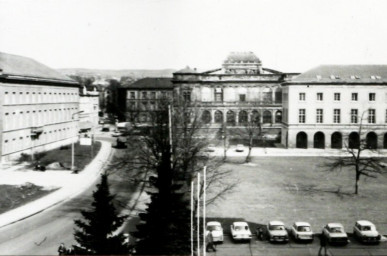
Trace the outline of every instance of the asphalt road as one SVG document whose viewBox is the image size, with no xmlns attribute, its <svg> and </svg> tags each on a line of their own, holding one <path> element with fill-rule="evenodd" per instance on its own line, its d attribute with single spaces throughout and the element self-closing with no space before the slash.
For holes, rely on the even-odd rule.
<svg viewBox="0 0 387 256">
<path fill-rule="evenodd" d="M 100 182 L 98 180 L 80 195 L 66 202 L 60 204 L 19 222 L 4 227 L 0 229 L 0 255 L 57 255 L 57 248 L 62 241 L 67 246 L 75 244 L 73 236 L 74 224 L 74 220 L 81 218 L 80 209 L 86 209 L 92 203 L 92 193 L 95 189 L 95 185 Z M 121 183 L 119 178 L 110 178 L 111 191 L 114 193 L 122 192 L 122 195 L 118 195 L 119 198 L 127 193 L 125 186 Z"/>
<path fill-rule="evenodd" d="M 270 243 L 267 241 L 262 241 L 258 240 L 254 236 L 250 243 L 233 242 L 230 236 L 225 236 L 225 240 L 223 244 L 217 245 L 217 251 L 206 253 L 210 256 L 216 255 L 217 256 L 292 256 L 312 256 L 325 255 L 319 253 L 320 246 L 318 238 L 312 243 L 295 243 L 292 239 L 289 243 L 283 244 Z M 372 245 L 362 244 L 351 238 L 351 242 L 347 246 L 331 245 L 327 245 L 327 255 L 337 256 L 352 255 L 356 256 L 387 255 L 387 241 L 376 245 Z"/>
</svg>

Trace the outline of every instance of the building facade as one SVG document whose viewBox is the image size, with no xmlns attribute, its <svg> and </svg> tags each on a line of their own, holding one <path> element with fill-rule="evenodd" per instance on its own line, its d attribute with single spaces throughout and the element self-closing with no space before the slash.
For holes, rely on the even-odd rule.
<svg viewBox="0 0 387 256">
<path fill-rule="evenodd" d="M 98 125 L 99 121 L 99 114 L 100 110 L 99 105 L 99 92 L 95 86 L 91 86 L 87 89 L 84 85 L 80 93 L 79 110 L 83 112 L 79 114 L 80 118 L 79 117 L 80 121 L 79 125 L 81 130 L 91 130 L 95 129 Z"/>
<path fill-rule="evenodd" d="M 203 122 L 209 124 L 209 127 L 216 129 L 220 127 L 224 124 L 228 126 L 235 127 L 241 126 L 252 118 L 258 118 L 264 131 L 279 135 L 282 125 L 282 88 L 281 83 L 290 79 L 299 73 L 285 73 L 262 67 L 261 61 L 251 52 L 232 52 L 224 62 L 221 68 L 202 72 L 188 67 L 173 74 L 173 81 L 175 95 L 180 95 L 184 100 L 192 102 L 201 110 Z"/>
<path fill-rule="evenodd" d="M 4 53 L 0 53 L 0 154 L 2 162 L 17 158 L 22 153 L 33 155 L 34 153 L 51 149 L 68 144 L 77 139 L 78 129 L 78 115 L 73 115 L 79 111 L 79 87 L 78 83 L 48 67 L 28 58 Z"/>
<path fill-rule="evenodd" d="M 387 65 L 326 65 L 312 69 L 283 84 L 283 113 L 282 143 L 289 148 L 336 148 L 355 147 L 361 140 L 365 140 L 369 148 L 387 148 Z M 361 125 L 362 131 L 358 133 Z"/>
<path fill-rule="evenodd" d="M 136 123 L 146 123 L 151 121 L 150 115 L 152 111 L 157 111 L 159 107 L 160 101 L 164 99 L 172 99 L 173 95 L 173 85 L 170 78 L 143 78 L 133 83 L 126 85 L 119 89 L 119 105 L 124 106 L 125 112 L 125 121 Z"/>
</svg>

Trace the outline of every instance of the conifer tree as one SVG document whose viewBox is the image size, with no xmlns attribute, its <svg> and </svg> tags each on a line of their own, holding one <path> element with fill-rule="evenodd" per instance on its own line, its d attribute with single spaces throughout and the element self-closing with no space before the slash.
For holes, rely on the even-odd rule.
<svg viewBox="0 0 387 256">
<path fill-rule="evenodd" d="M 97 186 L 97 190 L 93 192 L 93 196 L 92 209 L 88 211 L 83 209 L 81 212 L 84 220 L 75 220 L 76 227 L 74 231 L 74 237 L 81 247 L 85 248 L 92 254 L 98 255 L 127 254 L 127 246 L 125 243 L 125 237 L 121 234 L 115 235 L 113 234 L 123 223 L 127 216 L 119 216 L 113 203 L 114 195 L 110 195 L 108 180 L 108 175 L 105 173 L 101 175 L 101 182 Z"/>
</svg>

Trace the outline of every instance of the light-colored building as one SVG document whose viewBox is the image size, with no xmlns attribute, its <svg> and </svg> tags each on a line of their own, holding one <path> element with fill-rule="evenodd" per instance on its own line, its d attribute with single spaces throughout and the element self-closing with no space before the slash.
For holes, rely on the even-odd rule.
<svg viewBox="0 0 387 256">
<path fill-rule="evenodd" d="M 347 146 L 354 147 L 361 140 L 365 139 L 369 148 L 387 148 L 387 65 L 324 65 L 310 70 L 283 84 L 283 116 L 282 143 L 290 148 L 343 148 Z M 360 122 L 362 122 L 362 128 L 363 132 L 359 135 Z"/>
<path fill-rule="evenodd" d="M 171 99 L 173 96 L 173 85 L 170 78 L 143 78 L 133 83 L 123 86 L 119 91 L 119 105 L 124 107 L 125 111 L 125 115 L 126 121 L 134 123 L 144 123 L 150 121 L 150 112 L 157 111 L 160 100 L 168 98 Z"/>
<path fill-rule="evenodd" d="M 231 52 L 223 63 L 222 68 L 206 71 L 199 71 L 188 67 L 173 74 L 173 80 L 175 95 L 180 95 L 184 100 L 194 102 L 199 107 L 202 114 L 202 120 L 215 130 L 222 126 L 224 123 L 231 127 L 236 127 L 241 126 L 252 118 L 259 118 L 261 124 L 264 131 L 278 134 L 281 132 L 282 114 L 282 88 L 281 84 L 299 73 L 285 73 L 262 67 L 261 61 L 253 52 Z"/>
<path fill-rule="evenodd" d="M 50 68 L 29 58 L 4 53 L 0 53 L 0 154 L 2 162 L 17 158 L 22 153 L 30 154 L 55 148 L 64 145 L 69 144 L 73 141 L 77 140 L 78 128 L 78 115 L 74 115 L 79 109 L 79 87 L 78 83 Z"/>
<path fill-rule="evenodd" d="M 99 121 L 99 110 L 100 112 L 99 103 L 99 93 L 96 86 L 91 86 L 87 89 L 84 85 L 80 93 L 80 97 L 79 110 L 83 112 L 79 114 L 80 118 L 79 126 L 81 131 L 87 130 L 91 130 L 95 129 L 98 125 Z"/>
</svg>

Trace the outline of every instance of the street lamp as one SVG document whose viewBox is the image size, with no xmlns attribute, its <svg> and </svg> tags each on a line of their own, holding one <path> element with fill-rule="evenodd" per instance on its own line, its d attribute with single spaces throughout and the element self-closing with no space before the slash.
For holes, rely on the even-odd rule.
<svg viewBox="0 0 387 256">
<path fill-rule="evenodd" d="M 71 161 L 71 170 L 74 170 L 74 141 L 72 141 L 72 146 Z M 74 116 L 78 114 L 85 112 L 83 111 L 79 111 L 72 114 L 72 123 L 74 120 Z"/>
</svg>

